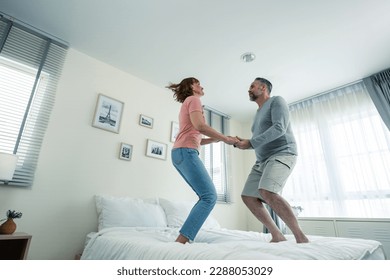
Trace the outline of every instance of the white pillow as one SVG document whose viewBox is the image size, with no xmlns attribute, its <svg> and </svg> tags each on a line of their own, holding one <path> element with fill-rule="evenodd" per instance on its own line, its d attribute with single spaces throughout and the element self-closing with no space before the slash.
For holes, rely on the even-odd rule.
<svg viewBox="0 0 390 280">
<path fill-rule="evenodd" d="M 165 212 L 167 220 L 168 227 L 181 227 L 184 223 L 190 212 L 196 202 L 183 201 L 175 202 L 167 200 L 168 199 L 159 198 L 159 202 Z M 205 229 L 220 228 L 218 221 L 211 215 L 209 215 L 202 227 Z"/>
<path fill-rule="evenodd" d="M 95 197 L 96 207 L 98 215 L 98 229 L 99 231 L 105 228 L 112 227 L 167 227 L 167 222 L 164 211 L 157 201 L 138 199 L 140 198 L 118 197 L 96 195 Z"/>
</svg>

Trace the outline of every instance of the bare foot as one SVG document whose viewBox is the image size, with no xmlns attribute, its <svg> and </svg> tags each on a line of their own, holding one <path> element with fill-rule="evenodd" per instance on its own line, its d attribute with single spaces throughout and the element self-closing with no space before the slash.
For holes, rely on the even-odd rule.
<svg viewBox="0 0 390 280">
<path fill-rule="evenodd" d="M 283 234 L 275 234 L 277 235 L 272 235 L 272 238 L 270 242 L 273 243 L 281 242 L 283 241 L 287 241 L 287 240 Z"/>
<path fill-rule="evenodd" d="M 180 234 L 175 241 L 176 242 L 178 242 L 182 244 L 185 244 L 190 240 L 184 236 Z"/>
<path fill-rule="evenodd" d="M 307 238 L 305 234 L 301 233 L 301 234 L 295 236 L 297 244 L 298 243 L 309 243 L 309 239 Z"/>
<path fill-rule="evenodd" d="M 296 242 L 299 243 L 309 243 L 309 239 L 305 236 L 302 238 L 296 238 Z"/>
<path fill-rule="evenodd" d="M 277 239 L 272 238 L 270 242 L 271 243 L 276 243 L 284 241 L 287 241 L 287 239 L 283 238 L 285 239 L 279 239 L 275 240 Z"/>
</svg>

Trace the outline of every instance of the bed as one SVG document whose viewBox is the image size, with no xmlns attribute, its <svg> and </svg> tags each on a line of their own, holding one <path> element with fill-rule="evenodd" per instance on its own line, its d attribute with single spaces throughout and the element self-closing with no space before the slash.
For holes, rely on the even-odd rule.
<svg viewBox="0 0 390 280">
<path fill-rule="evenodd" d="M 221 227 L 215 217 L 209 216 L 194 242 L 185 245 L 174 242 L 180 227 L 192 207 L 193 202 L 177 202 L 164 199 L 141 199 L 137 198 L 100 196 L 96 197 L 96 206 L 98 214 L 98 231 L 87 235 L 86 243 L 81 258 L 83 260 L 222 260 L 360 260 L 383 260 L 387 258 L 380 242 L 374 240 L 313 236 L 309 236 L 310 243 L 298 245 L 292 235 L 286 235 L 288 241 L 277 243 L 270 243 L 270 235 L 257 232 L 226 229 Z"/>
</svg>

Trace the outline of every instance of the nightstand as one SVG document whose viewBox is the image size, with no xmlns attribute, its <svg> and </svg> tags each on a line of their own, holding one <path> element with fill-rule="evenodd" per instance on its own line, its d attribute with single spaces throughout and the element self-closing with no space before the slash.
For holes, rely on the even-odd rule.
<svg viewBox="0 0 390 280">
<path fill-rule="evenodd" d="M 0 260 L 23 260 L 27 259 L 27 256 L 32 236 L 26 233 L 21 232 L 17 232 L 12 234 L 0 234 Z"/>
</svg>

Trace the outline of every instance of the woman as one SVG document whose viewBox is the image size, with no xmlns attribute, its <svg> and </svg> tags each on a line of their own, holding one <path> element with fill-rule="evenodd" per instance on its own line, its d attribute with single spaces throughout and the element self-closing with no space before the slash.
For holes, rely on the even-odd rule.
<svg viewBox="0 0 390 280">
<path fill-rule="evenodd" d="M 184 244 L 191 240 L 193 240 L 215 205 L 217 198 L 215 187 L 208 173 L 199 157 L 199 146 L 221 141 L 231 145 L 239 141 L 234 137 L 226 136 L 218 132 L 206 124 L 203 114 L 203 108 L 200 99 L 204 94 L 203 89 L 199 82 L 196 78 L 190 77 L 183 80 L 178 84 L 171 84 L 166 87 L 174 92 L 174 98 L 182 104 L 179 115 L 179 132 L 176 138 L 172 151 L 172 160 L 173 164 L 183 178 L 191 187 L 198 196 L 199 200 L 194 206 L 182 227 L 176 241 Z M 210 138 L 203 138 L 202 135 L 208 136 Z"/>
</svg>

